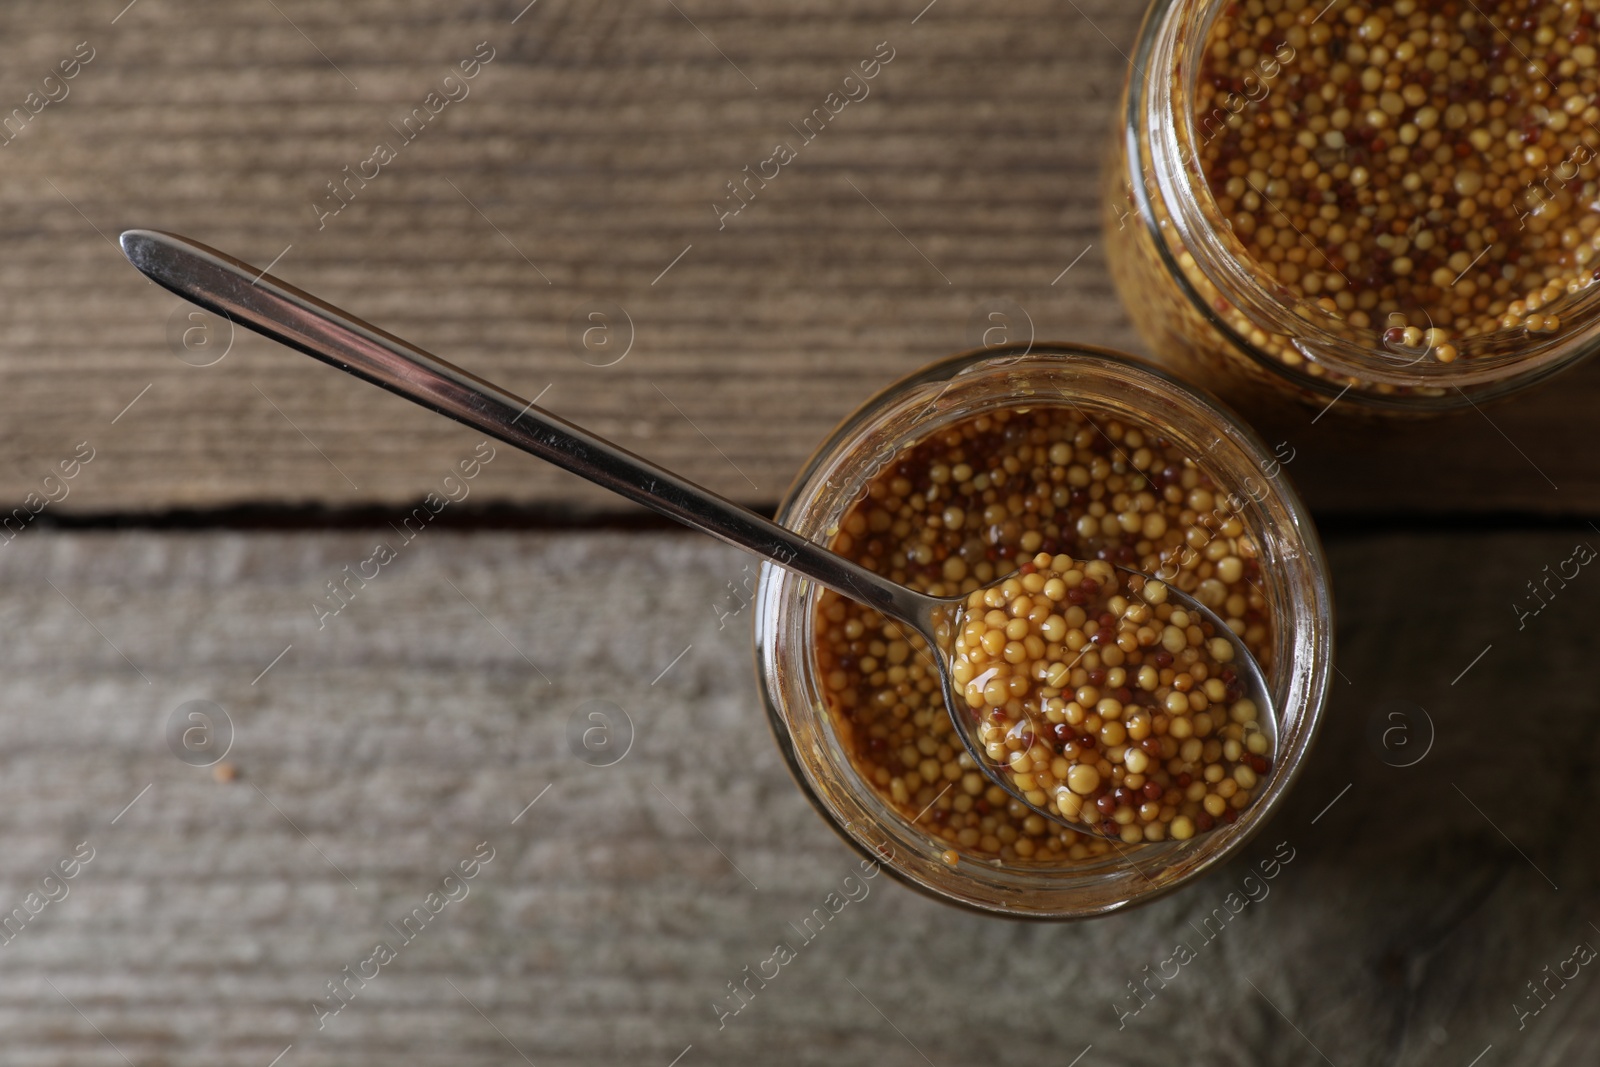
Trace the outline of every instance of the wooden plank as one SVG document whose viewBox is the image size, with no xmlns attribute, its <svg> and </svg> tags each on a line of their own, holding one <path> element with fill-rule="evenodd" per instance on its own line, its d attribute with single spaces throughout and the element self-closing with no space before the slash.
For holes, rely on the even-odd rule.
<svg viewBox="0 0 1600 1067">
<path fill-rule="evenodd" d="M 19 499 L 80 440 L 103 445 L 100 478 L 58 505 L 64 514 L 257 504 L 388 505 L 409 500 L 471 440 L 464 432 L 255 338 L 240 337 L 223 361 L 206 369 L 181 363 L 169 346 L 169 322 L 182 306 L 129 271 L 109 238 L 134 224 L 183 231 L 241 255 L 529 396 L 545 391 L 547 406 L 745 501 L 771 503 L 827 429 L 875 390 L 931 360 L 971 346 L 970 319 L 983 301 L 1008 298 L 1028 309 L 1039 337 L 1139 347 L 1106 277 L 1096 206 L 1098 167 L 1139 5 L 1093 0 L 1065 9 L 1036 0 L 996 7 L 966 0 L 914 3 L 760 5 L 714 0 L 674 6 L 545 0 L 520 12 L 515 0 L 451 10 L 417 0 L 219 5 L 190 0 L 84 5 L 20 2 L 0 10 L 0 102 L 19 101 L 82 41 L 95 51 L 63 101 L 46 107 L 1 154 L 0 499 Z M 1493 414 L 1505 437 L 1479 420 L 1405 429 L 1376 453 L 1361 430 L 1309 434 L 1298 474 L 1314 504 L 1329 511 L 1594 510 L 1600 491 L 1579 434 L 1600 393 L 1600 371 L 1588 370 Z M 766 158 L 882 41 L 895 51 L 863 100 L 849 105 L 725 226 L 712 207 L 743 168 Z M 498 502 L 560 511 L 614 506 L 608 497 L 531 463 L 494 493 Z M 615 366 L 589 366 L 575 353 L 568 322 L 598 301 L 626 310 L 633 344 Z M 393 129 L 482 41 L 495 51 L 470 88 L 404 144 Z M 396 158 L 321 222 L 313 204 L 381 141 L 398 143 Z M 1562 488 L 1550 491 L 1506 437 Z M 1303 431 L 1312 412 L 1286 416 Z"/>
<path fill-rule="evenodd" d="M 10 1063 L 95 1065 L 133 1063 L 248 1065 L 344 1064 L 705 1064 L 954 1063 L 1309 1063 L 1469 1063 L 1491 1044 L 1495 1063 L 1591 1063 L 1599 1050 L 1587 967 L 1520 1029 L 1514 1005 L 1534 1005 L 1524 985 L 1600 936 L 1591 926 L 1597 734 L 1582 575 L 1519 631 L 1511 602 L 1587 534 L 1340 538 L 1334 543 L 1342 675 L 1322 738 L 1289 804 L 1242 861 L 1155 905 L 1084 925 L 1022 925 L 955 912 L 880 878 L 724 1027 L 711 1006 L 855 868 L 856 856 L 830 834 L 790 782 L 757 706 L 744 616 L 720 630 L 713 608 L 744 563 L 736 553 L 690 536 L 454 534 L 440 528 L 421 537 L 320 631 L 309 604 L 384 531 L 321 535 L 28 533 L 0 554 L 0 605 L 9 638 L 0 650 L 0 908 L 18 907 L 48 869 L 87 840 L 96 852 L 69 887 L 0 949 L 0 1019 Z M 495 858 L 320 1031 L 309 1003 L 485 840 Z M 197 698 L 223 705 L 234 727 L 232 783 L 173 758 L 163 736 L 175 708 Z M 620 705 L 636 730 L 631 750 L 611 767 L 578 761 L 565 731 L 584 700 Z M 1119 1030 L 1119 1010 L 1148 968 L 1170 977 Z M 1260 895 L 1207 940 L 1198 926 L 1233 893 Z M 1295 856 L 1270 883 L 1244 879 L 1282 841 Z M 1413 701 L 1432 716 L 1431 749 L 1420 718 L 1386 719 L 1388 701 Z M 1175 975 L 1168 960 L 1181 940 L 1196 953 Z"/>
</svg>

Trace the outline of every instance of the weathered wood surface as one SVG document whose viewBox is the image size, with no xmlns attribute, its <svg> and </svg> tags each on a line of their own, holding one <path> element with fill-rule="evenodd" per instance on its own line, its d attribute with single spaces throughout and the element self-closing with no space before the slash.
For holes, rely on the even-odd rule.
<svg viewBox="0 0 1600 1067">
<path fill-rule="evenodd" d="M 788 3 L 502 0 L 446 5 L 410 0 L 217 4 L 203 0 L 104 0 L 70 5 L 29 0 L 0 8 L 0 114 L 11 113 L 84 41 L 94 57 L 0 154 L 0 500 L 19 500 L 81 440 L 104 446 L 104 478 L 58 505 L 67 514 L 292 503 L 353 507 L 407 501 L 470 440 L 464 431 L 254 337 L 240 336 L 221 363 L 203 369 L 181 362 L 182 306 L 132 273 L 110 240 L 125 226 L 175 229 L 234 252 L 467 366 L 744 501 L 772 503 L 825 431 L 873 391 L 931 360 L 974 345 L 974 312 L 997 299 L 1025 307 L 1037 337 L 1139 347 L 1105 273 L 1096 204 L 1099 158 L 1141 5 L 1111 0 L 982 4 L 969 0 Z M 1491 413 L 1500 430 L 1474 415 L 1376 437 L 1291 412 L 1284 435 L 1302 442 L 1296 476 L 1323 511 L 1595 511 L 1600 475 L 1589 459 L 1587 420 L 1600 398 L 1600 367 Z M 744 169 L 765 159 L 883 41 L 895 58 L 741 213 L 722 224 L 712 207 Z M 566 475 L 536 466 L 495 490 L 501 503 L 561 511 L 615 507 L 613 501 Z M 495 58 L 407 144 L 393 130 L 483 41 Z M 370 158 L 381 140 L 397 154 L 331 218 L 328 183 Z M 612 305 L 612 335 L 584 362 L 570 322 L 598 304 Z M 191 362 L 226 346 L 219 332 Z"/>
<path fill-rule="evenodd" d="M 0 1043 L 6 1064 L 265 1066 L 292 1044 L 279 1067 L 428 1064 L 794 1064 L 1356 1065 L 1470 1064 L 1554 1065 L 1593 1062 L 1600 1049 L 1594 967 L 1584 967 L 1520 1032 L 1514 1006 L 1582 941 L 1599 946 L 1595 698 L 1585 571 L 1519 631 L 1512 601 L 1589 534 L 1341 538 L 1334 543 L 1342 674 L 1324 736 L 1289 803 L 1244 860 L 1155 905 L 1085 925 L 1027 925 L 976 917 L 934 903 L 880 877 L 721 1031 L 712 1005 L 855 868 L 856 856 L 829 833 L 789 780 L 756 703 L 746 614 L 719 631 L 714 608 L 744 563 L 740 555 L 686 535 L 452 533 L 427 531 L 319 632 L 311 602 L 384 531 L 322 535 L 26 533 L 1 551 L 0 908 L 20 906 L 49 868 L 87 840 L 95 856 L 0 953 Z M 450 904 L 321 1032 L 309 1003 L 482 842 L 495 850 L 461 901 Z M 223 784 L 170 754 L 163 733 L 174 708 L 194 698 L 218 702 L 232 718 L 237 779 Z M 589 698 L 613 700 L 635 725 L 632 750 L 609 768 L 580 763 L 566 745 L 568 719 Z M 1194 929 L 1280 841 L 1295 858 L 1207 945 Z M 1198 954 L 1122 1031 L 1115 1006 L 1183 940 Z M 1428 750 L 1417 714 L 1383 745 L 1368 738 L 1374 712 L 1393 699 L 1424 706 L 1437 734 Z"/>
</svg>

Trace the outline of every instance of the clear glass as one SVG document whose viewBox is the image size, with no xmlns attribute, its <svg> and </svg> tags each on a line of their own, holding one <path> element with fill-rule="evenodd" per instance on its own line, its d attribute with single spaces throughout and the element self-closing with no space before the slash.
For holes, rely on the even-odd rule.
<svg viewBox="0 0 1600 1067">
<path fill-rule="evenodd" d="M 1233 855 L 1267 821 L 1294 781 L 1318 728 L 1332 675 L 1333 613 L 1320 545 L 1308 515 L 1268 447 L 1219 403 L 1136 358 L 1094 348 L 1036 345 L 973 351 L 946 359 L 886 389 L 839 426 L 809 461 L 778 510 L 777 520 L 817 542 L 829 543 L 843 517 L 882 468 L 929 433 L 969 417 L 998 409 L 1072 405 L 1091 416 L 1159 428 L 1244 503 L 1240 516 L 1260 548 L 1261 580 L 1273 623 L 1272 692 L 1281 717 L 1273 771 L 1261 793 L 1233 824 L 1190 839 L 1132 846 L 1095 860 L 1069 862 L 941 860 L 950 842 L 912 824 L 861 777 L 837 736 L 816 677 L 814 642 L 818 590 L 809 581 L 767 563 L 762 566 L 755 617 L 758 674 L 771 725 L 792 773 L 824 818 L 849 842 L 903 881 L 940 899 L 982 911 L 1036 919 L 1081 918 L 1110 912 L 1167 892 Z"/>
<path fill-rule="evenodd" d="M 1198 129 L 1192 103 L 1203 50 L 1214 22 L 1231 0 L 1155 0 L 1146 16 L 1132 59 L 1104 178 L 1102 201 L 1106 241 L 1113 279 L 1147 345 L 1175 372 L 1248 406 L 1292 396 L 1321 407 L 1339 398 L 1348 406 L 1392 413 L 1424 413 L 1462 407 L 1524 388 L 1600 350 L 1600 286 L 1591 286 L 1545 308 L 1560 315 L 1561 328 L 1544 334 L 1509 328 L 1455 341 L 1461 355 L 1447 364 L 1428 357 L 1427 351 L 1390 344 L 1373 328 L 1356 329 L 1307 298 L 1294 298 L 1255 264 L 1217 206 L 1199 165 L 1201 139 L 1215 134 L 1216 123 Z M 1296 59 L 1288 44 L 1276 57 L 1263 56 L 1253 72 L 1249 98 L 1233 94 L 1246 117 L 1275 90 L 1273 83 Z"/>
</svg>

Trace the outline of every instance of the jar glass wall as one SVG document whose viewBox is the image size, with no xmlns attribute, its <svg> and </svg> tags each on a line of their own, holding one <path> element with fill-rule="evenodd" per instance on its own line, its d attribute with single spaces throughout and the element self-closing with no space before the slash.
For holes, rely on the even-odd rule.
<svg viewBox="0 0 1600 1067">
<path fill-rule="evenodd" d="M 1563 4 L 1532 5 L 1554 30 L 1513 24 L 1511 43 L 1476 5 L 1449 16 L 1413 0 L 1355 10 L 1298 0 L 1247 5 L 1225 0 L 1154 0 L 1134 51 L 1104 178 L 1105 234 L 1114 281 L 1147 345 L 1176 372 L 1247 405 L 1292 395 L 1321 407 L 1336 398 L 1370 410 L 1419 413 L 1463 407 L 1531 385 L 1600 349 L 1600 292 L 1592 269 L 1600 263 L 1600 131 L 1585 119 L 1600 112 L 1590 91 L 1595 74 L 1562 50 L 1593 52 L 1560 36 Z M 1519 70 L 1517 41 L 1540 69 Z M 1533 44 L 1555 33 L 1561 47 Z"/>
<path fill-rule="evenodd" d="M 1103 913 L 1164 893 L 1232 855 L 1266 821 L 1291 785 L 1316 733 L 1332 673 L 1332 610 L 1321 551 L 1309 518 L 1269 448 L 1214 401 L 1139 360 L 1085 347 L 1037 346 L 972 352 L 945 360 L 887 389 L 842 424 L 811 459 L 780 508 L 777 520 L 816 541 L 836 545 L 842 522 L 879 473 L 904 459 L 918 442 L 987 413 L 1069 409 L 1100 427 L 1116 424 L 1149 428 L 1196 461 L 1221 494 L 1232 494 L 1243 535 L 1252 540 L 1260 570 L 1254 579 L 1270 622 L 1269 674 L 1280 719 L 1272 772 L 1236 821 L 1188 839 L 1112 849 L 1081 859 L 985 854 L 959 848 L 932 823 L 893 798 L 881 780 L 869 781 L 849 741 L 851 727 L 829 705 L 817 655 L 819 589 L 804 579 L 771 565 L 762 566 L 755 623 L 759 677 L 774 733 L 798 783 L 840 835 L 905 882 L 950 902 L 990 912 L 1033 918 L 1073 918 Z"/>
</svg>

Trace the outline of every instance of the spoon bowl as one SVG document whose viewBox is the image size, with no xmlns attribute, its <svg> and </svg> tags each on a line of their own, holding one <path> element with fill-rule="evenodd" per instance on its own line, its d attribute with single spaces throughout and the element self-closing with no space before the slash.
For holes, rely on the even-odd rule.
<svg viewBox="0 0 1600 1067">
<path fill-rule="evenodd" d="M 967 594 L 953 618 L 941 630 L 949 660 L 943 674 L 945 700 L 970 758 L 1009 793 L 1036 812 L 1076 830 L 1133 843 L 1188 837 L 1235 819 L 1269 769 L 1277 732 L 1266 679 L 1239 637 L 1204 604 L 1152 577 L 1112 563 L 1041 554 L 1004 579 Z M 1225 776 L 1234 782 L 1213 800 L 1205 784 L 1188 797 L 1197 780 L 1217 786 Z M 1210 812 L 1196 806 L 1202 801 L 1221 810 Z"/>
</svg>

